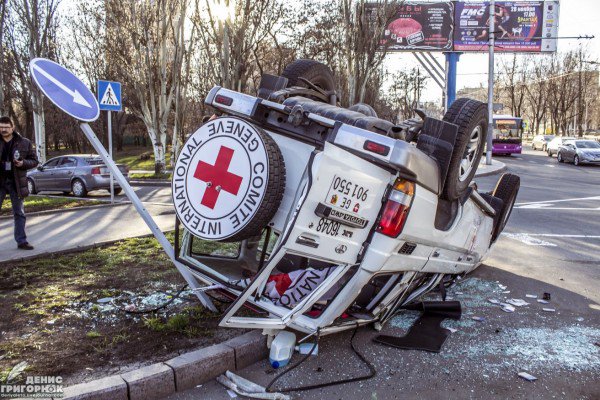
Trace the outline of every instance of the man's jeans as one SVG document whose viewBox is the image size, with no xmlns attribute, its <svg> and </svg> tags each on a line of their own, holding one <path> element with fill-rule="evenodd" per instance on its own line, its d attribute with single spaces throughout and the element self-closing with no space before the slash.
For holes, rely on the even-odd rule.
<svg viewBox="0 0 600 400">
<path fill-rule="evenodd" d="M 27 243 L 27 240 L 25 232 L 25 228 L 26 218 L 24 210 L 23 199 L 20 199 L 17 193 L 15 185 L 12 180 L 6 180 L 4 184 L 0 188 L 0 206 L 2 205 L 7 194 L 9 194 L 11 200 L 14 220 L 14 237 L 18 245 Z"/>
</svg>

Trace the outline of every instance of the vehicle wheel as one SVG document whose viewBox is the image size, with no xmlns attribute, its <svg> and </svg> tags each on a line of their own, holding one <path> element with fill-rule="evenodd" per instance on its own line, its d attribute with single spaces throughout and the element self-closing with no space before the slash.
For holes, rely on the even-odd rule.
<svg viewBox="0 0 600 400">
<path fill-rule="evenodd" d="M 444 116 L 444 121 L 458 125 L 458 132 L 450 162 L 447 176 L 442 193 L 442 197 L 451 201 L 462 197 L 467 190 L 479 164 L 484 148 L 487 131 L 487 105 L 475 100 L 462 98 L 455 101 Z"/>
<path fill-rule="evenodd" d="M 511 214 L 520 186 L 520 177 L 512 174 L 503 174 L 499 180 L 492 194 L 493 196 L 502 200 L 503 202 L 502 208 L 498 217 L 496 226 L 494 228 L 492 235 L 492 243 L 495 242 L 505 227 Z"/>
<path fill-rule="evenodd" d="M 114 188 L 114 195 L 118 195 L 122 192 L 122 188 Z M 110 189 L 109 192 L 110 194 Z"/>
<path fill-rule="evenodd" d="M 578 155 L 575 155 L 573 160 L 573 164 L 576 166 L 580 165 L 579 164 L 579 160 L 580 162 Z"/>
<path fill-rule="evenodd" d="M 30 194 L 36 194 L 38 193 L 36 189 L 35 184 L 31 178 L 28 178 L 27 180 L 28 190 Z"/>
<path fill-rule="evenodd" d="M 532 150 L 535 150 L 533 151 L 537 150 L 535 145 L 533 142 L 531 148 L 532 146 Z"/>
<path fill-rule="evenodd" d="M 79 197 L 85 197 L 87 194 L 87 190 L 85 186 L 84 182 L 79 179 L 76 179 L 72 181 L 72 185 L 71 186 L 74 196 Z"/>
<path fill-rule="evenodd" d="M 548 148 L 547 153 L 547 155 L 550 157 L 552 157 L 552 154 L 550 150 Z"/>
<path fill-rule="evenodd" d="M 564 162 L 562 155 L 559 151 L 557 154 L 557 161 L 560 163 Z"/>
<path fill-rule="evenodd" d="M 335 91 L 335 81 L 331 69 L 324 64 L 314 60 L 306 59 L 299 59 L 286 66 L 281 76 L 288 78 L 288 87 L 297 86 L 306 88 L 309 86 L 299 78 L 303 78 L 309 81 L 315 85 L 326 91 Z"/>
</svg>

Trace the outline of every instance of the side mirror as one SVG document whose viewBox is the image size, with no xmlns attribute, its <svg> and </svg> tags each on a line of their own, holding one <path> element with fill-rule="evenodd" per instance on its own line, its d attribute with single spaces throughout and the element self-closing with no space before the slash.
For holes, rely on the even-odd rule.
<svg viewBox="0 0 600 400">
<path fill-rule="evenodd" d="M 40 165 L 40 166 L 37 167 L 38 172 L 39 171 L 43 171 L 44 169 L 44 167 Z"/>
</svg>

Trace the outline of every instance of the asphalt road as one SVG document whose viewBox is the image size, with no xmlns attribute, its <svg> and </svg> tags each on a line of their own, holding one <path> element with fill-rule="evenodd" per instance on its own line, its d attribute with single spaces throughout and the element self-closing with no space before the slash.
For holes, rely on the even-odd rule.
<svg viewBox="0 0 600 400">
<path fill-rule="evenodd" d="M 402 350 L 376 344 L 371 341 L 378 333 L 369 327 L 358 330 L 355 340 L 357 347 L 374 366 L 378 374 L 372 379 L 314 390 L 292 393 L 295 399 L 452 399 L 456 398 L 493 399 L 600 399 L 600 166 L 578 166 L 562 164 L 540 152 L 526 151 L 523 155 L 501 158 L 511 172 L 521 176 L 521 190 L 508 226 L 484 264 L 450 290 L 449 295 L 463 303 L 463 318 L 459 321 L 445 321 L 444 326 L 455 328 L 440 354 Z M 275 388 L 295 387 L 364 375 L 368 371 L 349 347 L 351 331 L 321 338 L 318 356 L 312 357 L 299 367 L 281 378 Z M 224 388 L 214 381 L 192 390 L 174 395 L 168 399 L 231 399 Z M 265 360 L 242 370 L 239 374 L 265 386 L 276 374 Z M 402 336 L 417 317 L 408 313 L 397 317 L 384 327 L 382 333 Z M 516 307 L 515 313 L 506 313 L 490 302 L 489 298 L 503 300 L 514 298 L 526 300 L 530 305 Z M 477 179 L 480 189 L 489 190 L 495 186 L 497 175 Z M 530 382 L 517 376 L 523 370 L 537 377 L 538 381 Z M 551 294 L 549 305 L 537 302 L 545 292 Z M 483 321 L 472 320 L 473 316 L 484 317 Z"/>
</svg>

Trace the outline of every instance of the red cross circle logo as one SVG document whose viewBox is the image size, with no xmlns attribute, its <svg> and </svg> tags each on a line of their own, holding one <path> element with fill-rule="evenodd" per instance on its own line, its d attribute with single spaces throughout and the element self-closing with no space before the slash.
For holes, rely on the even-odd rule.
<svg viewBox="0 0 600 400">
<path fill-rule="evenodd" d="M 234 150 L 225 146 L 221 146 L 214 166 L 203 161 L 198 162 L 194 175 L 195 178 L 207 183 L 207 187 L 201 200 L 201 204 L 211 209 L 214 209 L 221 190 L 223 190 L 234 195 L 237 195 L 243 180 L 241 176 L 235 174 L 228 171 L 230 165 L 234 154 Z"/>
</svg>

